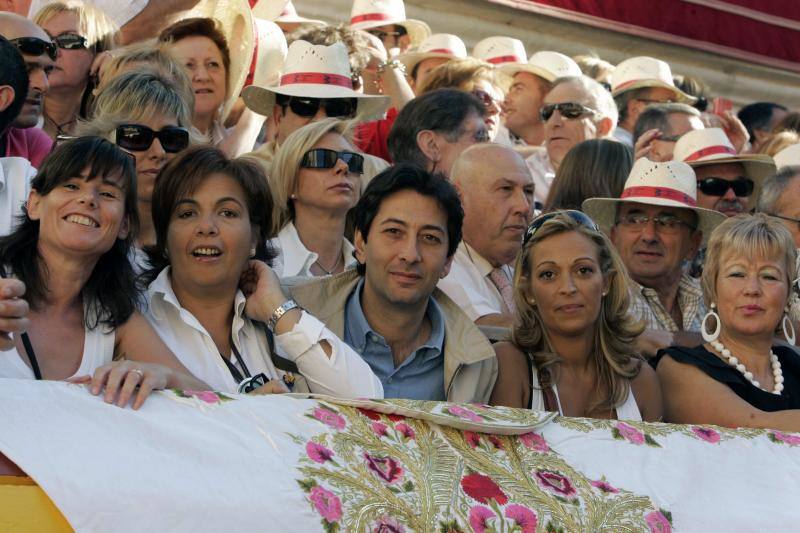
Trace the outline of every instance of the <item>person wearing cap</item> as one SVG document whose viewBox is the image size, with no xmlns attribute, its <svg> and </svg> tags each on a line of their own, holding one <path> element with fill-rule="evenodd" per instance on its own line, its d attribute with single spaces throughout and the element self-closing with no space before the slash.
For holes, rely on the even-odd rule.
<svg viewBox="0 0 800 533">
<path fill-rule="evenodd" d="M 611 95 L 599 83 L 584 75 L 560 77 L 544 98 L 540 111 L 540 117 L 545 129 L 545 144 L 526 159 L 536 185 L 535 200 L 540 208 L 545 202 L 555 175 L 562 161 L 571 148 L 580 142 L 590 139 L 609 137 L 617 124 L 617 110 Z"/>
<path fill-rule="evenodd" d="M 512 265 L 521 247 L 523 234 L 532 219 L 534 183 L 523 158 L 512 148 L 493 143 L 472 145 L 462 153 L 454 164 L 451 178 L 460 195 L 464 211 L 463 238 L 457 249 L 449 274 L 438 283 L 438 287 L 457 303 L 475 324 L 505 327 L 512 326 L 515 309 L 512 290 L 513 270 Z"/>
<path fill-rule="evenodd" d="M 699 331 L 705 310 L 699 282 L 687 274 L 684 267 L 685 263 L 693 258 L 698 249 L 707 239 L 712 229 L 725 218 L 719 212 L 698 207 L 696 199 L 696 183 L 693 170 L 689 165 L 679 162 L 656 163 L 644 158 L 636 161 L 620 198 L 595 198 L 584 201 L 583 210 L 609 235 L 632 279 L 632 314 L 642 319 L 648 329 L 640 339 L 639 346 L 646 355 L 653 356 L 657 350 L 674 344 L 693 345 L 699 340 L 695 332 Z"/>
<path fill-rule="evenodd" d="M 405 6 L 403 0 L 354 0 L 351 12 L 350 25 L 351 29 L 367 31 L 380 38 L 391 58 L 412 48 L 419 46 L 423 40 L 431 34 L 431 30 L 425 22 L 406 18 Z"/>
<path fill-rule="evenodd" d="M 666 103 L 664 104 L 650 104 L 637 118 L 633 131 L 633 140 L 636 158 L 645 157 L 656 162 L 664 162 L 673 160 L 673 153 L 676 141 L 684 134 L 694 130 L 705 129 L 701 117 L 701 113 L 693 107 L 683 103 Z"/>
<path fill-rule="evenodd" d="M 503 107 L 505 125 L 511 133 L 523 143 L 532 146 L 540 146 L 544 140 L 544 125 L 539 116 L 539 110 L 545 95 L 552 87 L 552 83 L 560 77 L 581 75 L 580 67 L 570 58 L 560 53 L 549 51 L 541 51 L 534 54 L 526 61 L 504 63 L 499 66 L 499 70 L 512 78 L 511 86 L 505 96 Z"/>
<path fill-rule="evenodd" d="M 612 76 L 612 92 L 619 111 L 619 122 L 614 134 L 614 138 L 632 147 L 634 142 L 632 136 L 636 121 L 647 105 L 657 103 L 679 102 L 690 104 L 695 103 L 697 99 L 683 92 L 675 86 L 671 70 L 666 62 L 650 57 L 641 56 L 630 58 L 618 64 Z"/>
<path fill-rule="evenodd" d="M 276 85 L 265 87 L 250 85 L 241 93 L 247 107 L 259 114 L 269 116 L 276 133 L 274 139 L 247 155 L 256 158 L 264 166 L 268 176 L 277 149 L 289 135 L 304 125 L 326 117 L 353 119 L 358 122 L 382 117 L 389 103 L 388 97 L 359 93 L 353 89 L 352 75 L 347 50 L 344 44 L 338 43 L 328 46 L 316 45 L 298 39 L 289 46 L 282 76 Z M 389 165 L 383 160 L 365 153 L 364 172 L 363 177 L 366 182 Z"/>
<path fill-rule="evenodd" d="M 417 48 L 409 52 L 401 54 L 396 59 L 404 65 L 411 86 L 417 95 L 421 94 L 419 89 L 424 85 L 428 75 L 433 69 L 454 59 L 463 59 L 467 57 L 466 46 L 458 36 L 450 34 L 433 34 L 423 40 Z"/>
</svg>

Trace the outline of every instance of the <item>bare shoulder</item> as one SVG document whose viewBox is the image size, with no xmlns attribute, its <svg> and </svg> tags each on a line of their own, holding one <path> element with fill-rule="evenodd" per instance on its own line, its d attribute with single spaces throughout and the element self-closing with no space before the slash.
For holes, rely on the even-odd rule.
<svg viewBox="0 0 800 533">
<path fill-rule="evenodd" d="M 502 341 L 492 345 L 494 349 L 499 365 L 509 368 L 524 368 L 526 373 L 528 368 L 527 357 L 520 349 L 517 345 L 509 341 Z"/>
<path fill-rule="evenodd" d="M 530 378 L 528 365 L 525 354 L 513 343 L 504 341 L 493 344 L 498 363 L 498 377 L 489 402 L 493 405 L 498 405 L 522 408 L 527 406 L 530 392 L 529 382 Z"/>
<path fill-rule="evenodd" d="M 644 421 L 657 421 L 663 419 L 663 400 L 660 382 L 655 370 L 646 362 L 642 362 L 638 375 L 631 381 L 631 389 Z"/>
</svg>

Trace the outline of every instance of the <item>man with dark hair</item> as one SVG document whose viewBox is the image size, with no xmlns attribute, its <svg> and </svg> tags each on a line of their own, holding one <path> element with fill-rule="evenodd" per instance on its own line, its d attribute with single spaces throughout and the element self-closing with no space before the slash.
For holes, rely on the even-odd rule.
<svg viewBox="0 0 800 533">
<path fill-rule="evenodd" d="M 399 164 L 381 173 L 370 182 L 355 209 L 355 254 L 360 266 L 335 276 L 315 280 L 293 288 L 292 297 L 302 307 L 312 313 L 363 357 L 383 384 L 385 397 L 484 403 L 488 401 L 497 375 L 497 365 L 493 350 L 487 339 L 453 301 L 435 287 L 437 282 L 447 274 L 461 238 L 463 212 L 457 192 L 449 182 L 414 165 Z"/>
<path fill-rule="evenodd" d="M 766 102 L 757 102 L 743 107 L 737 114 L 738 118 L 743 122 L 748 132 L 753 152 L 757 152 L 776 124 L 788 113 L 788 109 L 782 105 L 776 103 Z"/>
<path fill-rule="evenodd" d="M 633 131 L 633 142 L 637 149 L 636 153 L 638 157 L 647 156 L 651 161 L 661 162 L 672 161 L 675 143 L 682 135 L 690 131 L 704 128 L 700 113 L 697 109 L 689 105 L 681 103 L 664 103 L 662 104 L 651 104 L 642 111 L 635 123 Z M 636 144 L 641 139 L 647 143 L 641 147 Z"/>
<path fill-rule="evenodd" d="M 450 89 L 440 89 L 420 96 L 409 102 L 398 115 L 389 135 L 388 140 L 389 151 L 395 163 L 413 163 L 431 172 L 437 172 L 449 177 L 452 166 L 458 156 L 468 147 L 474 144 L 489 141 L 489 135 L 484 120 L 486 111 L 483 103 L 474 96 L 466 92 Z"/>
<path fill-rule="evenodd" d="M 15 46 L 6 39 L 0 35 L 0 84 L 0 131 L 0 135 L 10 126 L 21 110 L 28 93 L 28 79 L 25 62 Z"/>
</svg>

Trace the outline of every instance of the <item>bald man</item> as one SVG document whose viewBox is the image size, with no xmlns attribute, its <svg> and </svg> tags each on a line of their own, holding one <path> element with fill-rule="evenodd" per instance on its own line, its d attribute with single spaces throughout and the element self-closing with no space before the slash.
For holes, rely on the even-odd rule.
<svg viewBox="0 0 800 533">
<path fill-rule="evenodd" d="M 532 217 L 534 186 L 533 178 L 523 158 L 512 149 L 495 143 L 487 143 L 470 146 L 457 159 L 452 169 L 451 178 L 460 195 L 464 211 L 463 238 L 455 254 L 449 274 L 437 286 L 454 300 L 475 323 L 480 325 L 508 327 L 512 324 L 514 309 L 512 295 L 513 263 L 521 247 L 523 236 Z"/>
</svg>

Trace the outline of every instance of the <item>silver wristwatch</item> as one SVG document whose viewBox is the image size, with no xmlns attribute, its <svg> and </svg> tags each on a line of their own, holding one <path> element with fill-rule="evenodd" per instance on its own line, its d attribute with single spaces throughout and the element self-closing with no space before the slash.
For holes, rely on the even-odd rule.
<svg viewBox="0 0 800 533">
<path fill-rule="evenodd" d="M 279 306 L 274 312 L 267 323 L 269 330 L 273 332 L 279 320 L 289 311 L 296 308 L 300 307 L 293 299 L 289 299 Z"/>
</svg>

